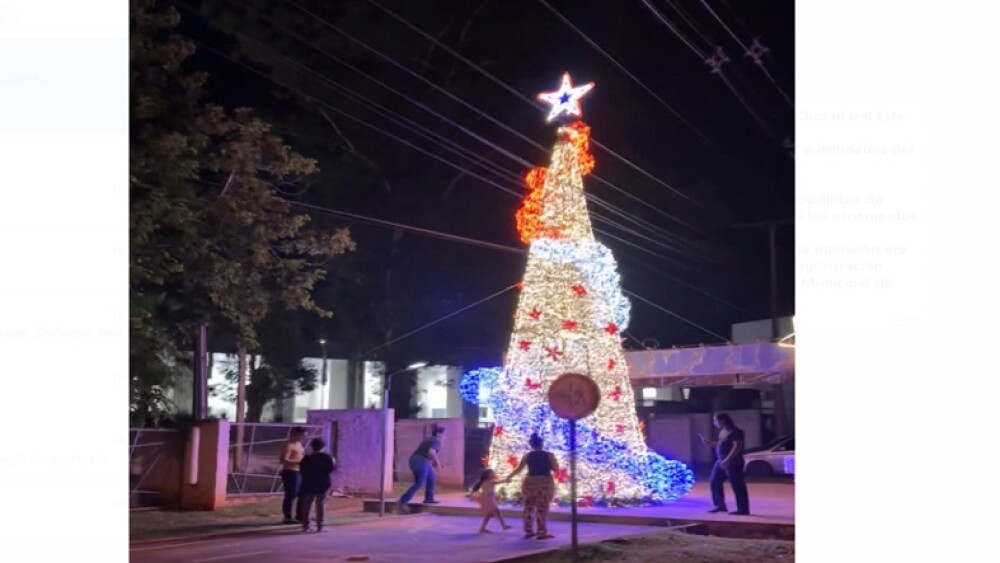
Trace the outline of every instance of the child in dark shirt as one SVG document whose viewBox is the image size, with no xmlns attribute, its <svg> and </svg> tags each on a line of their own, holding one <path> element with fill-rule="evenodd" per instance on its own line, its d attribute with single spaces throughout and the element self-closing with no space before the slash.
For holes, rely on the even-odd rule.
<svg viewBox="0 0 1000 563">
<path fill-rule="evenodd" d="M 324 507 L 331 485 L 331 474 L 335 468 L 335 461 L 332 456 L 322 451 L 325 446 L 323 439 L 315 438 L 311 442 L 312 451 L 303 458 L 300 465 L 301 483 L 299 498 L 299 519 L 302 523 L 303 531 L 309 531 L 309 514 L 311 505 L 315 504 L 316 510 L 316 525 L 317 532 L 322 531 L 324 515 Z"/>
</svg>

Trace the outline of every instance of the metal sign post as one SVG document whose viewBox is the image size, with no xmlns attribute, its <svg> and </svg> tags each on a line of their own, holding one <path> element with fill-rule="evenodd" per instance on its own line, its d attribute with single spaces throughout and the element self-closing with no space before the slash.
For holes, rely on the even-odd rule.
<svg viewBox="0 0 1000 563">
<path fill-rule="evenodd" d="M 567 373 L 558 377 L 549 388 L 548 396 L 550 405 L 554 414 L 570 421 L 570 491 L 571 513 L 571 536 L 573 561 L 578 562 L 577 503 L 576 470 L 576 421 L 593 413 L 596 409 L 600 400 L 600 390 L 596 383 L 590 378 L 581 374 Z"/>
</svg>

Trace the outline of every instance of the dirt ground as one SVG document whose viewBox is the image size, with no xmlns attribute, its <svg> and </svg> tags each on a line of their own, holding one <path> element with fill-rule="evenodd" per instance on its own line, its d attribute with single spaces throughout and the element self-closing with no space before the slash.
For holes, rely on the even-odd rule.
<svg viewBox="0 0 1000 563">
<path fill-rule="evenodd" d="M 755 563 L 792 562 L 795 554 L 794 542 L 774 540 L 753 540 L 721 538 L 688 534 L 680 532 L 663 531 L 593 544 L 580 547 L 580 562 L 669 563 Z M 568 548 L 556 552 L 518 559 L 518 563 L 568 563 L 572 562 L 571 553 Z"/>
</svg>

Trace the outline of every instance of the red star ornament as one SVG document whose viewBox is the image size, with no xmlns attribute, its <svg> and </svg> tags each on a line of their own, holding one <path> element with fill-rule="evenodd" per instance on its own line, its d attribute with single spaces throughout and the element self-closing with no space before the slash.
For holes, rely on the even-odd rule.
<svg viewBox="0 0 1000 563">
<path fill-rule="evenodd" d="M 502 425 L 498 425 L 494 427 L 493 436 L 497 437 L 501 436 L 504 432 L 504 428 Z"/>
<path fill-rule="evenodd" d="M 608 371 L 612 371 L 615 369 L 616 365 L 616 361 L 613 359 L 609 359 L 608 362 L 607 367 Z"/>
<path fill-rule="evenodd" d="M 508 465 L 512 468 L 516 468 L 517 464 L 518 466 L 518 461 L 517 457 L 512 454 L 507 456 L 507 461 L 506 459 Z"/>
<path fill-rule="evenodd" d="M 572 286 L 571 285 L 572 290 L 576 293 L 576 295 L 581 297 L 587 295 L 587 292 L 583 285 L 577 284 Z"/>
<path fill-rule="evenodd" d="M 621 424 L 616 424 L 616 432 L 620 434 L 624 433 L 625 429 L 625 425 Z"/>
<path fill-rule="evenodd" d="M 530 349 L 532 342 L 530 341 L 525 340 L 521 340 L 520 342 L 519 340 L 519 346 L 520 350 L 524 351 L 528 351 Z"/>
<path fill-rule="evenodd" d="M 530 390 L 536 390 L 540 388 L 541 384 L 540 382 L 533 382 L 530 378 L 526 378 L 525 382 L 525 386 Z"/>
<path fill-rule="evenodd" d="M 561 468 L 554 473 L 554 477 L 557 482 L 561 484 L 566 482 L 569 477 L 567 468 Z"/>
<path fill-rule="evenodd" d="M 618 332 L 619 328 L 615 323 L 611 322 L 603 329 L 611 335 L 615 335 Z"/>
<path fill-rule="evenodd" d="M 554 359 L 552 360 L 558 361 L 563 354 L 563 352 L 556 347 L 545 346 L 544 349 L 549 358 Z"/>
<path fill-rule="evenodd" d="M 575 330 L 575 329 L 578 325 L 579 324 L 575 321 L 569 320 L 565 320 L 563 323 L 563 329 L 568 330 Z"/>
<path fill-rule="evenodd" d="M 537 307 L 535 308 L 534 308 L 529 312 L 529 316 L 534 320 L 539 320 L 539 319 L 542 313 Z"/>
<path fill-rule="evenodd" d="M 609 394 L 609 396 L 613 399 L 617 401 L 619 401 L 621 398 L 622 391 L 621 386 L 616 386 Z"/>
</svg>

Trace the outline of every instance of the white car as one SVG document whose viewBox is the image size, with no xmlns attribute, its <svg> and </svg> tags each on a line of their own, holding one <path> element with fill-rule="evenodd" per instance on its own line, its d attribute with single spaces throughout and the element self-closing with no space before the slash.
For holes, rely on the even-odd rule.
<svg viewBox="0 0 1000 563">
<path fill-rule="evenodd" d="M 764 476 L 794 474 L 794 437 L 782 437 L 762 447 L 747 449 L 743 456 L 745 461 L 745 473 L 749 476 Z"/>
</svg>

